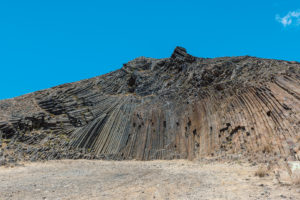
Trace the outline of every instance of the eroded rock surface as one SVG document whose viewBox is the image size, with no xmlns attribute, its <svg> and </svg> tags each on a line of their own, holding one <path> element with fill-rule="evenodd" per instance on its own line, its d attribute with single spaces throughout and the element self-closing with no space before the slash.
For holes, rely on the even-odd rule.
<svg viewBox="0 0 300 200">
<path fill-rule="evenodd" d="M 93 159 L 97 158 L 110 159 L 138 159 L 143 160 L 185 158 L 191 159 L 206 156 L 225 156 L 231 154 L 241 154 L 246 156 L 281 157 L 291 160 L 300 160 L 300 63 L 257 58 L 248 56 L 216 58 L 198 58 L 188 54 L 184 48 L 177 46 L 170 58 L 158 59 L 140 57 L 127 63 L 119 70 L 94 78 L 62 85 L 15 98 L 0 101 L 0 135 L 1 139 L 0 164 L 20 160 L 36 160 L 70 158 L 76 159 L 81 158 Z"/>
</svg>

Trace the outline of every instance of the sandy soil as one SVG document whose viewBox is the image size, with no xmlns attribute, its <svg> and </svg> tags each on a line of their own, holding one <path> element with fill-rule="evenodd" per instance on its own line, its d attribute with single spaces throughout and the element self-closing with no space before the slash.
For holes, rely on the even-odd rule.
<svg viewBox="0 0 300 200">
<path fill-rule="evenodd" d="M 222 163 L 178 160 L 174 161 L 149 161 L 145 162 L 139 161 L 102 161 L 72 160 L 63 160 L 61 161 L 50 161 L 43 163 L 28 163 L 23 166 L 11 168 L 0 167 L 0 199 L 114 199 L 296 199 L 300 199 L 300 186 L 279 184 L 273 175 L 261 178 L 254 176 L 258 166 L 252 166 L 247 163 Z"/>
</svg>

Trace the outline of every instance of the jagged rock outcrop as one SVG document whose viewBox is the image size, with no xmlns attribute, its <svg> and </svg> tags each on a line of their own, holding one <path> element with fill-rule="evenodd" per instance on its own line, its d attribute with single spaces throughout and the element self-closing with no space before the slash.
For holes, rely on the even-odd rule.
<svg viewBox="0 0 300 200">
<path fill-rule="evenodd" d="M 146 160 L 155 159 L 194 158 L 208 156 L 219 156 L 233 154 L 241 154 L 247 156 L 258 155 L 272 157 L 282 157 L 288 159 L 300 159 L 300 63 L 257 58 L 248 56 L 216 58 L 212 59 L 195 57 L 188 54 L 184 48 L 177 46 L 170 58 L 156 59 L 141 57 L 127 63 L 119 70 L 97 77 L 73 83 L 65 84 L 12 99 L 0 101 L 0 128 L 1 148 L 0 155 L 5 161 L 51 159 L 69 158 L 138 159 Z"/>
</svg>

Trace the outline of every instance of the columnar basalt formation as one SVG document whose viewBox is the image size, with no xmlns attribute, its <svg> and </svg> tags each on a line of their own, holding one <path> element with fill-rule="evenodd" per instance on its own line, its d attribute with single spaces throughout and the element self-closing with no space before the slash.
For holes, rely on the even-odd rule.
<svg viewBox="0 0 300 200">
<path fill-rule="evenodd" d="M 139 159 L 143 160 L 185 158 L 191 159 L 208 156 L 220 156 L 232 154 L 239 154 L 247 156 L 260 155 L 279 157 L 290 159 L 300 159 L 300 63 L 257 58 L 248 56 L 216 58 L 212 59 L 195 57 L 188 54 L 184 48 L 177 47 L 170 58 L 156 59 L 141 57 L 127 63 L 119 70 L 101 76 L 40 91 L 12 99 L 0 101 L 0 124 L 1 150 L 0 155 L 5 162 L 20 160 L 58 159 L 63 158 Z"/>
</svg>

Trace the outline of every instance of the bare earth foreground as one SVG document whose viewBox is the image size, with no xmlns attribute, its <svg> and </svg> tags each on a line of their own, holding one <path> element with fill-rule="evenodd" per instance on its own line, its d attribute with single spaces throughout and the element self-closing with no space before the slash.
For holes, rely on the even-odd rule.
<svg viewBox="0 0 300 200">
<path fill-rule="evenodd" d="M 82 160 L 62 160 L 60 161 L 54 161 L 31 163 L 26 163 L 25 165 L 12 168 L 4 167 L 0 167 L 0 199 L 296 199 L 300 199 L 300 187 L 295 185 L 280 185 L 274 175 L 272 175 L 261 178 L 253 175 L 259 166 L 252 166 L 245 162 L 227 163 L 178 160 L 172 161 L 102 161 L 96 160 L 92 161 Z"/>
</svg>

